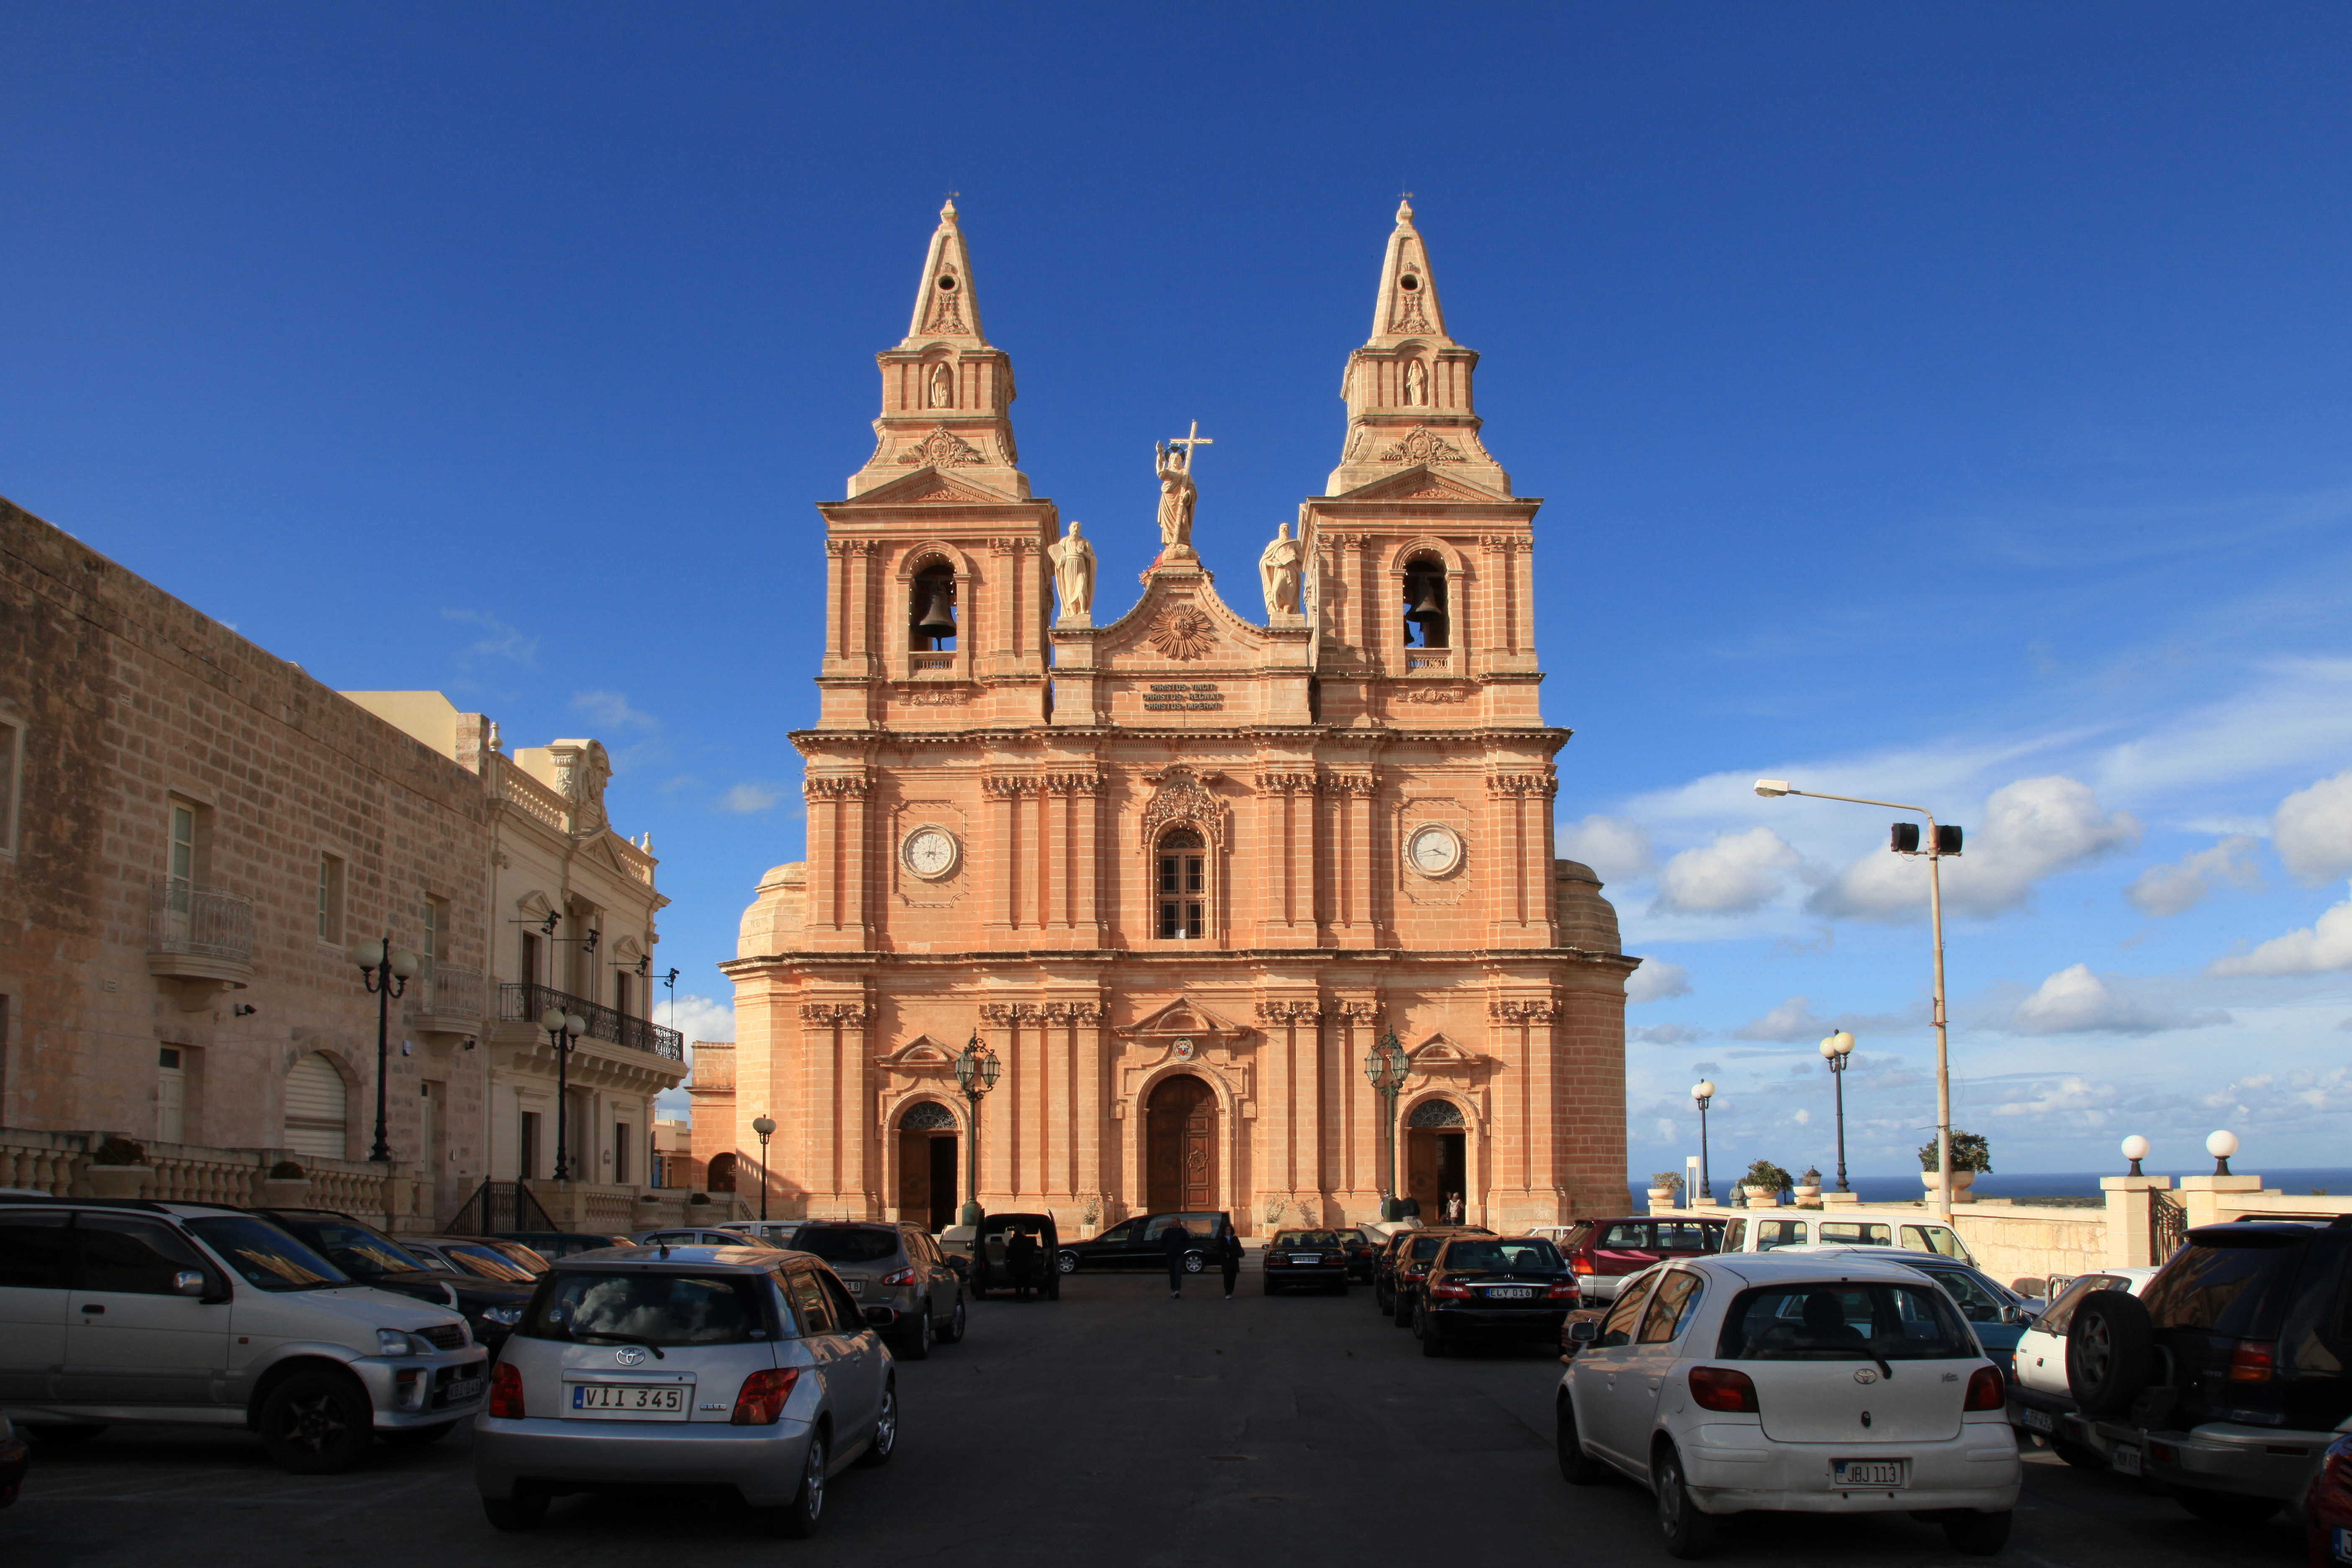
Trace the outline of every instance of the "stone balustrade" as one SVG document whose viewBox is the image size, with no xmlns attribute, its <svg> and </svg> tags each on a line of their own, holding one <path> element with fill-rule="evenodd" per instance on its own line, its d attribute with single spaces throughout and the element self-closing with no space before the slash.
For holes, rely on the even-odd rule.
<svg viewBox="0 0 2352 1568">
<path fill-rule="evenodd" d="M 302 1157 L 282 1149 L 222 1149 L 142 1141 L 148 1174 L 142 1179 L 138 1196 L 154 1201 L 205 1203 L 247 1206 L 260 1201 L 259 1184 L 280 1160 L 293 1159 L 303 1168 L 309 1183 L 306 1203 L 405 1228 L 420 1215 L 421 1182 L 413 1166 Z M 46 1192 L 59 1197 L 89 1197 L 89 1155 L 108 1136 L 101 1132 L 52 1132 L 0 1128 L 0 1186 Z"/>
</svg>

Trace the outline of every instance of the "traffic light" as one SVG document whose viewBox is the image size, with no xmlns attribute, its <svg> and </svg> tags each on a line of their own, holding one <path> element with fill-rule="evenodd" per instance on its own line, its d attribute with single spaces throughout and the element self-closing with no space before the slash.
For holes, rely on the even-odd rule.
<svg viewBox="0 0 2352 1568">
<path fill-rule="evenodd" d="M 1962 853 L 1963 833 L 1958 826 L 1938 826 L 1936 830 L 1936 852 L 1941 856 L 1958 856 Z"/>
<path fill-rule="evenodd" d="M 1899 854 L 1916 854 L 1922 839 L 1919 825 L 1910 823 L 1896 823 L 1892 826 L 1890 846 L 1891 851 Z"/>
</svg>

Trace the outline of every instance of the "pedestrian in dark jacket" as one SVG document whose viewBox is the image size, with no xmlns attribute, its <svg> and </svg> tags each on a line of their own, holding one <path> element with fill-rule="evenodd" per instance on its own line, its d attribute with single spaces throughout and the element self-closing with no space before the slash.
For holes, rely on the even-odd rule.
<svg viewBox="0 0 2352 1568">
<path fill-rule="evenodd" d="M 1014 1287 L 1016 1300 L 1026 1300 L 1032 1289 L 1036 1285 L 1037 1263 L 1041 1250 L 1036 1240 L 1025 1232 L 1015 1231 L 1006 1242 L 1006 1264 Z"/>
<path fill-rule="evenodd" d="M 1180 1297 L 1186 1254 L 1193 1248 L 1193 1240 L 1188 1230 L 1181 1222 L 1171 1221 L 1162 1234 L 1161 1239 L 1168 1268 L 1171 1299 Z"/>
<path fill-rule="evenodd" d="M 1225 1299 L 1232 1300 L 1244 1256 L 1243 1246 L 1231 1224 L 1227 1222 L 1223 1228 L 1220 1255 Z"/>
</svg>

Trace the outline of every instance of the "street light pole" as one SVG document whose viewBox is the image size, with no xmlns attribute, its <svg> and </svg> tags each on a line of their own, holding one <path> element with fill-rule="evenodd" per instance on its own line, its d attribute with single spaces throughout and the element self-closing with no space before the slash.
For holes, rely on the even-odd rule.
<svg viewBox="0 0 2352 1568">
<path fill-rule="evenodd" d="M 1399 1188 L 1396 1142 L 1396 1103 L 1411 1065 L 1391 1026 L 1368 1054 L 1363 1065 L 1368 1082 L 1385 1102 L 1384 1120 L 1390 1194 L 1383 1199 L 1381 1219 L 1397 1220 L 1402 1199 Z"/>
<path fill-rule="evenodd" d="M 1784 781 L 1759 779 L 1754 786 L 1757 794 L 1767 798 L 1795 795 L 1917 813 L 1927 821 L 1927 847 L 1922 851 L 1929 859 L 1931 930 L 1933 955 L 1933 1026 L 1936 1037 L 1937 1075 L 1937 1120 L 1939 1179 L 1936 1195 L 1936 1213 L 1948 1224 L 1951 1216 L 1951 1118 L 1943 932 L 1941 920 L 1939 862 L 1946 852 L 1932 812 L 1915 805 L 1810 792 L 1792 787 Z"/>
<path fill-rule="evenodd" d="M 768 1219 L 768 1178 L 767 1152 L 770 1139 L 778 1125 L 770 1116 L 763 1114 L 754 1120 L 751 1125 L 760 1143 L 761 1221 Z"/>
<path fill-rule="evenodd" d="M 993 1052 L 981 1042 L 975 1029 L 965 1049 L 955 1058 L 954 1070 L 960 1088 L 968 1100 L 969 1113 L 968 1188 L 965 1201 L 959 1209 L 959 1225 L 978 1226 L 985 1214 L 978 1200 L 980 1100 L 997 1083 L 1003 1066 Z M 975 1237 L 975 1268 L 980 1258 Z"/>
<path fill-rule="evenodd" d="M 1702 1181 L 1700 1196 L 1710 1201 L 1713 1197 L 1709 1173 L 1706 1116 L 1711 1100 L 1716 1091 L 1716 1086 L 1711 1080 L 1702 1080 L 1691 1090 L 1698 1111 L 1701 1123 L 1702 1149 L 1700 1159 L 1700 1171 Z"/>
<path fill-rule="evenodd" d="M 373 1147 L 367 1160 L 377 1163 L 390 1163 L 391 1155 L 387 1134 L 388 1001 L 404 994 L 406 981 L 416 973 L 420 966 L 417 955 L 406 950 L 390 950 L 388 934 L 381 941 L 362 941 L 349 949 L 349 955 L 362 973 L 364 985 L 379 998 L 379 1016 L 375 1113 Z"/>
<path fill-rule="evenodd" d="M 1856 1042 L 1849 1031 L 1839 1030 L 1822 1040 L 1819 1047 L 1832 1074 L 1836 1099 L 1837 1192 L 1849 1192 L 1843 1132 L 1843 1077 Z"/>
<path fill-rule="evenodd" d="M 568 1058 L 578 1037 L 586 1031 L 587 1022 L 583 1016 L 551 1008 L 543 1016 L 540 1025 L 548 1034 L 558 1059 L 559 1078 L 557 1145 L 553 1179 L 559 1183 L 571 1180 L 568 1141 Z"/>
</svg>

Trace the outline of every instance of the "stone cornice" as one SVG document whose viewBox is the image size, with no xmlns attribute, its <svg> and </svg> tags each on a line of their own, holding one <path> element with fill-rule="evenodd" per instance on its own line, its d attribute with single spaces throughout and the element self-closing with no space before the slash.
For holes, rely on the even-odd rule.
<svg viewBox="0 0 2352 1568">
<path fill-rule="evenodd" d="M 1118 949 L 1022 949 L 918 952 L 796 950 L 722 961 L 718 969 L 730 976 L 742 976 L 779 965 L 803 969 L 1005 966 L 1013 964 L 1105 966 L 1132 964 L 1180 969 L 1206 963 L 1262 965 L 1288 973 L 1333 966 L 1539 966 L 1549 963 L 1615 969 L 1630 975 L 1643 962 L 1641 957 L 1572 947 L 1549 948 L 1391 949 L 1248 948 L 1164 952 Z"/>
</svg>

